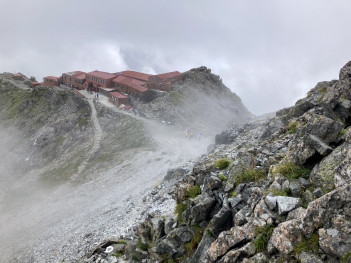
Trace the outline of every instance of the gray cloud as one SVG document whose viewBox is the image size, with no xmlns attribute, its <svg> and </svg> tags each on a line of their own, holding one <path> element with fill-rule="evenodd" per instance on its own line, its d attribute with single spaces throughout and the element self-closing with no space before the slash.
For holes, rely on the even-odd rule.
<svg viewBox="0 0 351 263">
<path fill-rule="evenodd" d="M 201 1 L 197 0 L 189 1 L 158 0 L 142 1 L 96 1 L 62 0 L 58 1 L 35 0 L 31 1 L 3 0 L 0 4 L 2 15 L 0 19 L 0 29 L 4 38 L 0 43 L 0 71 L 21 72 L 41 78 L 46 75 L 58 75 L 63 72 L 73 70 L 83 70 L 88 71 L 98 69 L 113 72 L 128 69 L 159 73 L 174 70 L 184 71 L 194 67 L 205 65 L 221 76 L 225 84 L 240 96 L 249 109 L 256 114 L 273 111 L 293 104 L 295 100 L 302 97 L 319 81 L 337 78 L 339 69 L 351 58 L 351 36 L 349 27 L 350 21 L 351 1 L 310 0 L 284 1 L 273 0 L 265 1 Z"/>
</svg>

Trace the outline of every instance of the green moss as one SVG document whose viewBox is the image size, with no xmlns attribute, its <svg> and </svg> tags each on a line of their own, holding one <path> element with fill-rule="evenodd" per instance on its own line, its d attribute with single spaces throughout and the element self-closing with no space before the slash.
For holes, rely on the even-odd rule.
<svg viewBox="0 0 351 263">
<path fill-rule="evenodd" d="M 199 185 L 196 185 L 188 187 L 187 192 L 187 197 L 191 198 L 195 198 L 197 196 L 201 194 L 201 189 Z"/>
<path fill-rule="evenodd" d="M 319 249 L 319 237 L 317 233 L 315 233 L 308 239 L 307 240 L 304 236 L 301 242 L 297 244 L 294 250 L 296 254 L 299 254 L 305 251 L 306 252 L 310 252 L 317 253 Z"/>
<path fill-rule="evenodd" d="M 87 126 L 88 124 L 88 119 L 84 118 L 80 118 L 78 121 L 79 128 L 80 127 Z"/>
<path fill-rule="evenodd" d="M 221 181 L 227 181 L 228 178 L 222 174 L 221 174 L 219 178 Z"/>
<path fill-rule="evenodd" d="M 140 262 L 140 260 L 134 253 L 132 256 L 132 260 L 139 262 Z"/>
<path fill-rule="evenodd" d="M 256 169 L 250 169 L 246 170 L 241 174 L 235 178 L 235 183 L 237 184 L 250 182 L 254 182 L 259 180 L 267 176 L 263 173 L 263 172 Z"/>
<path fill-rule="evenodd" d="M 128 243 L 124 240 L 122 239 L 120 239 L 116 242 L 119 244 L 126 244 Z"/>
<path fill-rule="evenodd" d="M 346 253 L 342 258 L 341 261 L 344 263 L 351 262 L 351 252 Z"/>
<path fill-rule="evenodd" d="M 346 129 L 342 128 L 342 129 L 339 135 L 340 137 L 344 135 L 346 133 Z"/>
<path fill-rule="evenodd" d="M 238 193 L 234 190 L 230 193 L 230 197 L 237 197 Z"/>
<path fill-rule="evenodd" d="M 175 210 L 176 215 L 177 213 L 177 218 L 179 222 L 183 222 L 184 220 L 182 214 L 187 208 L 188 206 L 186 202 L 181 202 L 177 204 Z"/>
<path fill-rule="evenodd" d="M 253 243 L 256 249 L 256 252 L 261 252 L 266 251 L 269 239 L 270 239 L 273 233 L 274 229 L 275 228 L 271 225 L 264 225 L 266 226 L 258 227 L 256 228 L 255 233 L 256 237 Z"/>
<path fill-rule="evenodd" d="M 299 124 L 295 121 L 291 121 L 288 125 L 287 129 L 289 134 L 293 134 L 296 133 L 297 129 L 297 124 Z"/>
<path fill-rule="evenodd" d="M 226 159 L 222 158 L 224 159 L 219 159 L 215 162 L 214 167 L 216 167 L 222 170 L 228 167 L 231 162 L 227 159 Z"/>
<path fill-rule="evenodd" d="M 140 238 L 139 237 L 137 247 L 144 251 L 147 251 L 149 249 L 149 245 L 145 243 L 142 242 Z"/>
<path fill-rule="evenodd" d="M 123 256 L 124 254 L 125 253 L 118 252 L 111 255 L 117 258 L 119 258 Z"/>
<path fill-rule="evenodd" d="M 289 162 L 285 163 L 283 163 L 278 165 L 275 170 L 275 173 L 279 173 L 281 174 L 290 180 L 297 179 L 301 177 L 306 178 L 307 178 L 311 171 L 311 170 L 308 169 Z"/>
</svg>

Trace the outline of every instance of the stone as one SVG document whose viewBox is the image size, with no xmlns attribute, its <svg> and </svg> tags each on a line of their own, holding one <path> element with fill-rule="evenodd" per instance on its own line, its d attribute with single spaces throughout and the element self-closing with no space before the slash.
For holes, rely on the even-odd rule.
<svg viewBox="0 0 351 263">
<path fill-rule="evenodd" d="M 194 225 L 199 223 L 207 219 L 211 211 L 212 206 L 215 204 L 215 198 L 212 197 L 207 193 L 206 192 L 199 195 L 192 201 L 191 200 L 191 205 L 188 209 L 187 208 L 183 214 L 184 219 Z"/>
<path fill-rule="evenodd" d="M 243 260 L 243 263 L 245 262 L 246 263 L 267 263 L 268 261 L 267 256 L 263 253 L 258 253 L 256 254 L 250 258 L 246 260 Z"/>
<path fill-rule="evenodd" d="M 215 236 L 218 236 L 219 233 L 225 230 L 226 230 L 230 229 L 233 225 L 233 219 L 232 210 L 228 204 L 224 204 L 218 213 L 213 216 L 208 226 L 208 230 Z"/>
<path fill-rule="evenodd" d="M 318 257 L 318 256 L 311 253 L 305 252 L 305 251 L 299 254 L 301 255 L 298 255 L 298 259 L 299 259 L 301 263 L 323 263 L 324 261 Z"/>
<path fill-rule="evenodd" d="M 310 134 L 307 135 L 303 137 L 306 142 L 306 144 L 315 149 L 320 155 L 325 156 L 329 154 L 333 149 L 319 138 L 317 136 Z"/>
<path fill-rule="evenodd" d="M 301 240 L 301 231 L 299 227 L 299 221 L 295 219 L 287 221 L 286 221 L 279 224 L 274 230 L 270 240 L 269 239 L 268 248 L 268 252 L 271 253 L 273 252 L 275 247 L 279 252 L 286 254 L 288 254 L 293 251 L 295 247 Z"/>
<path fill-rule="evenodd" d="M 210 246 L 207 251 L 206 260 L 205 262 L 214 262 L 220 257 L 227 253 L 228 250 L 236 245 L 245 241 L 252 240 L 250 239 L 254 238 L 256 226 L 257 226 L 253 221 L 242 226 L 233 227 L 233 228 L 227 231 L 222 232 L 214 242 Z"/>
<path fill-rule="evenodd" d="M 210 176 L 210 177 L 205 178 L 204 183 L 204 187 L 203 191 L 212 191 L 218 189 L 222 186 L 222 182 L 218 177 L 214 176 Z"/>
<path fill-rule="evenodd" d="M 276 198 L 278 209 L 278 213 L 279 215 L 283 215 L 296 208 L 299 206 L 300 206 L 301 201 L 300 198 L 289 197 L 283 196 L 277 196 Z"/>
<path fill-rule="evenodd" d="M 219 263 L 226 263 L 239 262 L 240 258 L 244 256 L 247 257 L 253 256 L 254 255 L 256 250 L 254 245 L 251 242 L 244 245 L 244 246 L 238 249 L 235 249 L 231 250 L 221 258 L 218 262 Z"/>
<path fill-rule="evenodd" d="M 318 198 L 322 196 L 323 194 L 323 192 L 319 187 L 315 189 L 312 193 L 315 198 Z"/>
<path fill-rule="evenodd" d="M 206 233 L 205 232 L 193 256 L 192 257 L 190 262 L 195 263 L 201 263 L 205 262 L 206 258 L 206 252 L 209 247 L 215 240 L 216 239 L 212 236 L 210 236 Z"/>
<path fill-rule="evenodd" d="M 173 217 L 169 217 L 169 216 L 165 218 L 164 229 L 166 235 L 176 227 L 176 222 Z"/>
<path fill-rule="evenodd" d="M 350 79 L 351 77 L 351 61 L 350 61 L 344 65 L 340 71 L 339 76 L 339 80 Z"/>
<path fill-rule="evenodd" d="M 338 230 L 334 228 L 328 229 L 321 228 L 318 232 L 319 236 L 319 244 L 321 248 L 325 253 L 336 256 L 336 257 L 341 258 L 351 251 L 351 234 L 348 234 L 344 232 Z"/>
<path fill-rule="evenodd" d="M 299 197 L 301 195 L 302 191 L 301 184 L 300 185 L 299 181 L 295 180 L 289 183 L 289 188 L 291 192 L 294 197 Z"/>
<path fill-rule="evenodd" d="M 268 207 L 271 211 L 274 211 L 277 207 L 277 197 L 272 195 L 267 195 L 265 198 L 265 202 Z"/>
</svg>

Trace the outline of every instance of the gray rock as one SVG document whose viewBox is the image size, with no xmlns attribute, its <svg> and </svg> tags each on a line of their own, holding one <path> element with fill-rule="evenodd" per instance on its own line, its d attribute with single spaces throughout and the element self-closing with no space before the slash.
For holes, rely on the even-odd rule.
<svg viewBox="0 0 351 263">
<path fill-rule="evenodd" d="M 283 215 L 296 208 L 299 206 L 301 201 L 300 198 L 289 197 L 283 196 L 278 196 L 276 197 L 277 199 L 278 213 L 279 215 Z"/>
<path fill-rule="evenodd" d="M 302 177 L 301 177 L 298 179 L 300 184 L 301 184 L 302 187 L 306 188 L 310 186 L 312 184 L 310 182 Z"/>
<path fill-rule="evenodd" d="M 271 211 L 275 210 L 277 207 L 277 198 L 276 196 L 268 195 L 265 198 L 265 202 L 268 207 Z"/>
<path fill-rule="evenodd" d="M 173 230 L 176 225 L 176 222 L 173 217 L 169 217 L 169 216 L 165 218 L 164 229 L 166 235 L 170 233 L 169 232 Z"/>
<path fill-rule="evenodd" d="M 312 193 L 315 198 L 318 198 L 322 196 L 323 194 L 323 192 L 319 187 L 315 189 Z"/>
<path fill-rule="evenodd" d="M 300 185 L 299 181 L 294 180 L 296 181 L 291 181 L 289 184 L 289 188 L 291 192 L 294 197 L 299 197 L 301 195 L 302 191 L 301 185 Z"/>
<path fill-rule="evenodd" d="M 214 215 L 209 224 L 208 229 L 214 236 L 218 236 L 219 233 L 225 230 L 226 230 L 230 229 L 233 225 L 232 217 L 233 219 L 232 210 L 228 204 L 224 204 L 218 213 Z"/>
<path fill-rule="evenodd" d="M 339 80 L 350 79 L 351 77 L 351 61 L 348 62 L 348 63 L 344 65 L 342 69 L 340 71 L 339 76 Z"/>
<path fill-rule="evenodd" d="M 216 239 L 212 236 L 210 236 L 206 233 L 205 232 L 193 256 L 192 257 L 190 262 L 195 263 L 201 263 L 205 262 L 206 252 L 209 247 L 215 240 Z"/>
<path fill-rule="evenodd" d="M 204 191 L 212 191 L 217 189 L 221 187 L 222 186 L 222 182 L 218 177 L 214 176 L 210 176 L 210 177 L 205 178 L 204 183 Z"/>
<path fill-rule="evenodd" d="M 326 252 L 328 254 L 333 255 L 339 258 L 341 258 L 351 251 L 351 233 L 347 233 L 340 231 L 336 229 L 325 229 L 321 228 L 318 232 L 319 236 L 319 244 L 322 250 Z"/>
<path fill-rule="evenodd" d="M 312 134 L 311 134 L 304 136 L 304 139 L 308 145 L 316 150 L 320 155 L 325 156 L 330 153 L 333 149 L 319 138 L 316 136 Z"/>
<path fill-rule="evenodd" d="M 184 219 L 192 224 L 197 224 L 207 219 L 211 211 L 212 206 L 215 204 L 215 198 L 211 197 L 208 193 L 204 193 L 198 196 L 192 201 L 191 200 L 191 205 L 183 214 Z"/>
<path fill-rule="evenodd" d="M 306 252 L 302 252 L 298 257 L 301 262 L 302 263 L 323 263 L 323 260 L 318 257 L 318 256 L 311 253 Z"/>
</svg>

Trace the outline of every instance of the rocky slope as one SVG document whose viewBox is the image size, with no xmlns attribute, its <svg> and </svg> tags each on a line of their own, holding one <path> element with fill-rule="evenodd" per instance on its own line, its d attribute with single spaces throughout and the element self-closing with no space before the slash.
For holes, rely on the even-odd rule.
<svg viewBox="0 0 351 263">
<path fill-rule="evenodd" d="M 277 262 L 351 262 L 351 127 L 351 61 L 340 70 L 339 80 L 320 82 L 309 92 L 307 97 L 297 102 L 295 106 L 279 111 L 275 118 L 265 121 L 251 122 L 240 128 L 231 128 L 216 136 L 216 144 L 210 153 L 201 157 L 191 170 L 176 170 L 170 171 L 167 178 L 176 182 L 169 190 L 176 202 L 175 214 L 162 216 L 151 213 L 146 221 L 134 229 L 134 233 L 125 240 L 111 240 L 102 244 L 86 258 L 83 262 L 122 262 L 126 260 L 133 262 Z M 163 195 L 155 189 L 154 196 Z M 166 183 L 159 189 L 167 188 Z"/>
<path fill-rule="evenodd" d="M 210 68 L 202 67 L 192 69 L 184 73 L 184 80 L 173 84 L 171 92 L 156 92 L 154 100 L 150 103 L 134 103 L 140 112 L 148 118 L 162 120 L 183 127 L 183 129 L 191 129 L 209 135 L 213 135 L 227 128 L 229 124 L 241 124 L 253 116 L 246 108 L 236 94 L 231 92 L 222 82 L 219 76 L 212 74 Z"/>
</svg>

